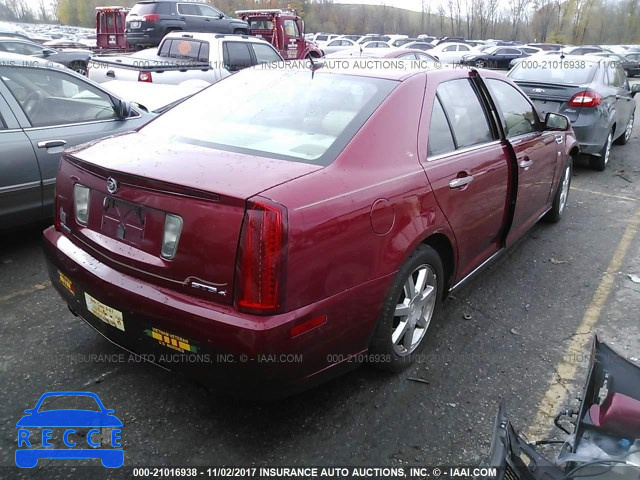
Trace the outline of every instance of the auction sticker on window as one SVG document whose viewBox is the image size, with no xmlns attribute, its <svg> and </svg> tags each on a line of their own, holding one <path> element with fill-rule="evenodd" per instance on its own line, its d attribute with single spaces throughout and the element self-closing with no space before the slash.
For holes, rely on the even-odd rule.
<svg viewBox="0 0 640 480">
<path fill-rule="evenodd" d="M 112 308 L 100 302 L 85 292 L 85 299 L 88 310 L 102 321 L 120 330 L 125 331 L 122 312 Z"/>
</svg>

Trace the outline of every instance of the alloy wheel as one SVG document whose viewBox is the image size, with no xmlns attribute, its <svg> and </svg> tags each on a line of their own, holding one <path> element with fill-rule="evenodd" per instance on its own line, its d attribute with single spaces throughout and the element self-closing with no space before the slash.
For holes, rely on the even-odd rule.
<svg viewBox="0 0 640 480">
<path fill-rule="evenodd" d="M 430 265 L 422 264 L 416 268 L 406 280 L 394 311 L 392 331 L 392 341 L 395 353 L 401 356 L 406 356 L 412 353 L 419 346 L 425 335 L 431 321 L 435 307 L 438 291 L 436 274 Z"/>
<path fill-rule="evenodd" d="M 567 165 L 563 176 L 560 196 L 559 207 L 559 213 L 562 213 L 567 201 L 569 190 L 571 171 L 571 166 Z"/>
<path fill-rule="evenodd" d="M 633 130 L 634 120 L 634 114 L 632 114 L 629 120 L 625 130 L 625 142 L 629 140 L 631 136 Z"/>
</svg>

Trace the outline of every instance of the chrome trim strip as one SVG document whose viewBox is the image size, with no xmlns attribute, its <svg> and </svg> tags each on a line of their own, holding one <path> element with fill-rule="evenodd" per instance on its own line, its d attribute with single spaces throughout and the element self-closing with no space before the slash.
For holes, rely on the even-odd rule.
<svg viewBox="0 0 640 480">
<path fill-rule="evenodd" d="M 37 187 L 40 188 L 42 182 L 38 180 L 38 181 L 8 186 L 0 187 L 0 194 L 11 193 L 15 192 L 29 189 Z"/>
<path fill-rule="evenodd" d="M 491 146 L 497 145 L 501 143 L 501 140 L 493 140 L 493 141 L 471 146 L 469 147 L 462 148 L 449 152 L 430 157 L 427 157 L 427 162 L 434 161 L 449 157 L 460 154 L 467 153 L 485 148 Z"/>
<path fill-rule="evenodd" d="M 451 292 L 458 288 L 475 274 L 485 267 L 489 263 L 494 260 L 494 259 L 505 251 L 505 248 L 501 248 L 493 254 L 481 264 L 457 283 L 454 286 L 450 287 L 449 292 Z"/>
<path fill-rule="evenodd" d="M 52 177 L 54 178 L 47 179 L 42 181 L 43 186 L 55 185 L 57 180 L 56 177 Z"/>
<path fill-rule="evenodd" d="M 12 133 L 19 132 L 23 131 L 19 128 L 5 129 L 0 128 L 0 134 L 5 133 Z"/>
</svg>

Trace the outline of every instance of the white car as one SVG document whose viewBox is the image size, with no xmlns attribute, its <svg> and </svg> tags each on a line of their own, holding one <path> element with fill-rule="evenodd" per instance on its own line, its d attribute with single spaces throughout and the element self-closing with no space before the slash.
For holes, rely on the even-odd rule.
<svg viewBox="0 0 640 480">
<path fill-rule="evenodd" d="M 426 51 L 431 51 L 435 48 L 433 46 L 430 42 L 422 41 L 411 41 L 400 46 L 399 48 L 406 49 L 416 49 Z"/>
<path fill-rule="evenodd" d="M 392 48 L 389 44 L 389 43 L 382 41 L 369 41 L 362 44 L 361 45 L 363 49 L 370 48 Z"/>
<path fill-rule="evenodd" d="M 472 53 L 473 47 L 467 44 L 454 42 L 447 42 L 436 46 L 428 52 L 431 54 L 437 56 L 440 61 L 444 63 L 459 63 L 463 56 Z"/>
<path fill-rule="evenodd" d="M 321 49 L 325 56 L 343 50 L 356 48 L 358 46 L 355 41 L 344 38 L 338 38 L 333 40 L 332 40 L 322 46 Z"/>
</svg>

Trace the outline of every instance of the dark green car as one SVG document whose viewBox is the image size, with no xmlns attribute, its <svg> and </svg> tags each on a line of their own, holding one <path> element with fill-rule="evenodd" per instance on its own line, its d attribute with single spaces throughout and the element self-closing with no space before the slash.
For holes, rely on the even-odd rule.
<svg viewBox="0 0 640 480">
<path fill-rule="evenodd" d="M 138 128 L 156 116 L 113 95 L 99 85 L 63 66 L 52 62 L 23 55 L 0 53 L 0 229 L 13 228 L 52 217 L 56 174 L 63 149 L 103 137 Z"/>
</svg>

